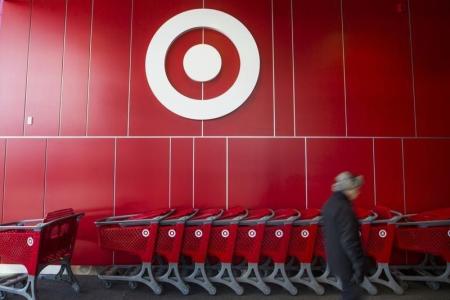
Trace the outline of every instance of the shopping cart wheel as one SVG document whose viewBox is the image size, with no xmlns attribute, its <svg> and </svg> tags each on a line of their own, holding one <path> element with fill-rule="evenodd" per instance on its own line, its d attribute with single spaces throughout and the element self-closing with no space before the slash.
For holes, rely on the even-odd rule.
<svg viewBox="0 0 450 300">
<path fill-rule="evenodd" d="M 112 282 L 108 280 L 102 280 L 102 283 L 105 288 L 110 289 L 112 286 Z"/>
<path fill-rule="evenodd" d="M 185 286 L 181 288 L 181 291 L 183 295 L 188 295 L 190 291 L 190 286 L 186 284 Z"/>
<path fill-rule="evenodd" d="M 6 299 L 6 293 L 2 291 L 0 291 L 0 300 L 2 300 Z"/>
<path fill-rule="evenodd" d="M 133 281 L 129 281 L 128 284 L 128 285 L 131 290 L 135 290 L 138 286 L 137 282 Z"/>
<path fill-rule="evenodd" d="M 75 282 L 73 284 L 72 282 L 72 287 L 76 294 L 77 292 L 77 294 L 80 293 L 80 287 L 79 283 Z"/>
<path fill-rule="evenodd" d="M 433 290 L 438 290 L 440 288 L 440 284 L 441 283 L 432 281 L 428 281 L 427 280 L 426 285 Z"/>
</svg>

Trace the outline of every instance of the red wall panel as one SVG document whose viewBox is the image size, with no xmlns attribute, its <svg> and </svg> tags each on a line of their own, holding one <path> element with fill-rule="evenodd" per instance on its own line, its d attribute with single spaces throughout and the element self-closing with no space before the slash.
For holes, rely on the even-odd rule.
<svg viewBox="0 0 450 300">
<path fill-rule="evenodd" d="M 291 0 L 280 0 L 278 1 L 273 1 L 273 25 L 274 43 L 273 47 L 274 51 L 274 80 L 275 102 L 275 135 L 294 135 L 294 106 L 293 99 L 293 65 L 292 67 L 293 58 L 292 29 Z"/>
<path fill-rule="evenodd" d="M 304 149 L 304 139 L 229 139 L 229 206 L 261 207 L 280 208 L 286 207 L 301 208 L 305 208 L 305 172 Z"/>
<path fill-rule="evenodd" d="M 0 26 L 0 120 L 0 136 L 5 135 L 23 135 L 24 108 L 27 71 L 27 63 L 31 8 L 31 1 L 16 1 L 3 3 L 3 14 Z"/>
<path fill-rule="evenodd" d="M 297 135 L 345 135 L 345 108 L 341 27 L 340 6 L 340 0 L 334 0 L 318 1 L 298 0 L 293 2 L 294 59 L 296 132 Z"/>
<path fill-rule="evenodd" d="M 374 204 L 373 171 L 372 139 L 307 139 L 307 161 L 308 201 L 308 207 L 321 208 L 331 194 L 331 186 L 336 175 L 343 171 L 349 171 L 355 174 L 363 174 L 365 182 L 360 195 L 355 204 L 361 207 L 371 208 Z"/>
<path fill-rule="evenodd" d="M 62 87 L 60 131 L 60 135 L 86 135 L 86 128 L 88 83 L 91 16 L 91 0 L 79 0 L 77 1 L 67 1 L 67 7 L 65 45 L 63 61 Z"/>
<path fill-rule="evenodd" d="M 406 0 L 397 1 L 385 0 L 374 1 L 347 0 L 343 2 L 343 14 L 346 72 L 347 101 L 348 131 L 349 135 L 364 136 L 411 136 L 415 135 L 414 122 L 414 109 L 408 12 Z"/>
<path fill-rule="evenodd" d="M 6 148 L 5 175 L 3 209 L 3 222 L 10 222 L 25 219 L 33 219 L 43 217 L 44 199 L 45 171 L 45 158 L 46 140 L 40 139 L 8 139 Z"/>
<path fill-rule="evenodd" d="M 117 139 L 116 166 L 116 182 L 115 215 L 134 213 L 152 209 L 167 208 L 169 201 L 169 139 Z"/>
<path fill-rule="evenodd" d="M 158 28 L 166 21 L 177 14 L 187 10 L 202 7 L 202 1 L 196 0 L 157 1 L 136 0 L 134 2 L 133 27 L 133 32 L 131 70 L 131 93 L 130 116 L 130 135 L 197 135 L 201 134 L 201 122 L 187 119 L 178 116 L 166 109 L 155 97 L 149 87 L 145 73 L 145 59 L 148 46 L 151 39 Z M 172 75 L 176 77 L 177 73 Z M 185 72 L 181 70 L 177 72 Z"/>
<path fill-rule="evenodd" d="M 232 113 L 224 117 L 217 119 L 204 122 L 204 135 L 273 135 L 273 128 L 274 124 L 273 113 L 273 90 L 272 39 L 271 35 L 272 29 L 272 12 L 270 0 L 249 0 L 245 1 L 235 0 L 224 1 L 218 0 L 205 0 L 205 8 L 217 9 L 230 14 L 238 19 L 246 26 L 253 36 L 257 44 L 260 57 L 260 71 L 258 81 L 253 92 L 242 106 Z M 206 94 L 208 91 L 208 83 L 204 87 Z M 204 42 L 208 43 L 208 38 L 206 34 Z M 230 86 L 234 83 L 230 82 Z"/>
<path fill-rule="evenodd" d="M 121 1 L 95 0 L 94 5 L 93 16 L 92 35 L 89 95 L 88 104 L 88 135 L 126 135 L 127 131 L 128 109 L 129 70 L 130 50 L 130 36 L 132 0 Z"/>
<path fill-rule="evenodd" d="M 171 150 L 170 165 L 171 169 L 170 184 L 170 207 L 176 208 L 179 207 L 194 207 L 193 170 L 193 154 L 194 148 L 193 139 L 182 138 L 182 139 L 174 138 L 176 139 L 171 139 Z"/>
<path fill-rule="evenodd" d="M 406 209 L 407 213 L 411 213 L 440 208 L 449 207 L 450 191 L 449 179 L 450 177 L 450 139 L 435 139 L 431 140 L 421 139 L 404 140 L 404 155 L 406 190 Z"/>
<path fill-rule="evenodd" d="M 195 207 L 218 207 L 222 208 L 226 207 L 226 180 L 226 139 L 214 139 L 200 138 L 194 140 L 195 144 L 194 171 L 194 185 Z"/>
<path fill-rule="evenodd" d="M 448 114 L 450 110 L 450 89 L 449 85 L 450 71 L 450 41 L 448 38 L 450 35 L 450 2 L 445 0 L 424 1 L 416 0 L 411 0 L 412 36 L 416 100 L 417 128 L 419 136 L 450 136 L 450 127 L 448 124 Z"/>
<path fill-rule="evenodd" d="M 400 212 L 404 212 L 403 171 L 403 156 L 401 140 L 399 139 L 375 139 L 374 144 L 374 158 L 376 193 L 375 204 L 389 207 Z"/>
<path fill-rule="evenodd" d="M 6 142 L 3 138 L 0 141 L 0 222 L 2 222 L 3 216 L 3 207 L 4 187 L 4 181 L 5 159 L 6 151 L 5 153 L 6 147 Z"/>
<path fill-rule="evenodd" d="M 31 30 L 30 35 L 28 80 L 25 113 L 25 119 L 29 116 L 33 117 L 33 125 L 25 125 L 24 135 L 58 135 L 61 92 L 62 59 L 63 51 L 65 12 L 65 2 L 58 0 L 33 0 L 32 5 Z"/>
<path fill-rule="evenodd" d="M 73 264 L 106 264 L 111 263 L 111 255 L 99 248 L 97 244 L 97 233 L 93 221 L 113 214 L 114 168 L 114 140 L 110 139 L 49 139 L 47 153 L 47 179 L 45 203 L 46 212 L 70 207 L 77 211 L 82 211 L 87 213 L 80 223 Z"/>
</svg>

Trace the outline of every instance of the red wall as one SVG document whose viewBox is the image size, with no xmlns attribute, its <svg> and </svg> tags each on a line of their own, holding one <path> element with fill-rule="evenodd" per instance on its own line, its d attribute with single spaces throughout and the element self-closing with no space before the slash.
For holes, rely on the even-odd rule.
<svg viewBox="0 0 450 300">
<path fill-rule="evenodd" d="M 366 183 L 358 203 L 362 206 L 386 205 L 407 213 L 448 206 L 450 195 L 450 124 L 447 116 L 450 111 L 450 40 L 450 2 L 446 0 L 379 0 L 375 1 L 345 0 L 227 0 L 152 0 L 8 0 L 4 2 L 0 32 L 0 208 L 2 221 L 39 217 L 51 210 L 70 206 L 88 213 L 83 221 L 76 253 L 76 264 L 109 263 L 113 257 L 97 248 L 93 220 L 104 216 L 170 206 L 225 207 L 236 205 L 251 207 L 320 207 L 328 197 L 333 177 L 342 170 L 350 170 L 365 175 Z M 188 120 L 171 113 L 157 101 L 147 83 L 144 66 L 146 50 L 151 37 L 168 18 L 189 9 L 200 7 L 204 6 L 227 12 L 242 21 L 255 38 L 261 56 L 261 69 L 257 85 L 248 100 L 236 111 L 220 119 L 205 121 Z M 233 82 L 239 68 L 239 58 L 230 41 L 212 30 L 194 30 L 177 39 L 168 53 L 166 71 L 176 87 L 189 96 L 211 98 L 225 91 Z M 220 50 L 224 68 L 216 79 L 203 85 L 190 81 L 181 67 L 184 51 L 203 40 Z M 25 123 L 27 116 L 33 116 L 32 126 Z"/>
</svg>

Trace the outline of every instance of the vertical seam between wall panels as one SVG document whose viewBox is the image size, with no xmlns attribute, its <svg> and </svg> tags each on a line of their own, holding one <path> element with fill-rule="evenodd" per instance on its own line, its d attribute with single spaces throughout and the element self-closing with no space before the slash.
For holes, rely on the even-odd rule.
<svg viewBox="0 0 450 300">
<path fill-rule="evenodd" d="M 192 141 L 192 208 L 196 207 L 195 206 L 195 136 Z"/>
<path fill-rule="evenodd" d="M 290 0 L 291 10 L 291 43 L 292 63 L 292 83 L 293 103 L 293 128 L 294 136 L 296 136 L 296 100 L 295 79 L 295 61 L 294 40 L 294 31 L 293 10 L 293 0 Z"/>
<path fill-rule="evenodd" d="M 168 160 L 169 166 L 169 180 L 168 184 L 169 192 L 168 194 L 169 208 L 171 208 L 171 176 L 172 170 L 171 172 L 172 164 L 171 160 L 172 154 L 172 138 L 169 138 L 169 162 Z"/>
<path fill-rule="evenodd" d="M 47 185 L 47 164 L 48 154 L 47 156 L 48 148 L 48 139 L 45 139 L 45 143 L 44 162 L 44 184 L 43 199 L 42 197 L 43 203 L 43 212 L 42 217 L 44 217 L 46 213 L 46 203 Z"/>
<path fill-rule="evenodd" d="M 375 140 L 376 139 L 372 138 L 372 150 L 373 168 L 373 180 L 374 188 L 373 186 L 374 192 L 374 204 L 376 207 L 377 203 L 377 196 L 376 179 L 376 165 L 375 160 L 376 162 L 375 149 Z"/>
<path fill-rule="evenodd" d="M 341 34 L 342 54 L 343 71 L 344 95 L 344 103 L 345 123 L 345 135 L 348 136 L 348 126 L 347 105 L 347 96 L 346 69 L 345 50 L 344 29 L 344 21 L 343 4 L 343 0 L 341 0 L 340 3 L 341 24 Z"/>
<path fill-rule="evenodd" d="M 308 168 L 307 143 L 307 139 L 305 136 L 304 141 L 304 154 L 305 164 L 304 162 L 305 168 L 305 208 L 307 208 L 309 207 L 308 194 Z"/>
<path fill-rule="evenodd" d="M 60 102 L 59 113 L 58 136 L 61 134 L 61 127 L 62 119 L 61 121 L 62 113 L 63 97 L 64 77 L 65 58 L 66 46 L 67 25 L 68 13 L 68 0 L 65 0 L 65 12 L 64 25 L 63 42 L 63 46 L 61 64 L 61 71 L 60 92 Z"/>
<path fill-rule="evenodd" d="M 275 57 L 274 36 L 274 13 L 273 0 L 271 0 L 271 31 L 272 37 L 271 35 L 272 41 L 272 88 L 273 108 L 273 136 L 276 136 L 276 114 L 275 93 L 276 95 L 275 86 Z"/>
<path fill-rule="evenodd" d="M 0 223 L 1 221 L 3 224 L 4 215 L 4 205 L 6 198 L 6 176 L 7 158 L 7 151 L 8 139 L 6 139 L 5 142 L 4 158 L 3 175 L 3 183 L 2 181 L 3 187 L 3 192 L 2 207 L 2 211 Z"/>
<path fill-rule="evenodd" d="M 201 99 L 203 102 L 204 98 L 204 82 L 201 82 Z M 202 118 L 201 123 L 201 136 L 204 136 L 204 121 Z M 205 41 L 204 37 L 205 33 L 204 30 L 204 26 L 202 29 L 202 43 L 203 45 Z M 204 10 L 205 6 L 205 1 L 203 0 L 202 3 L 202 7 Z"/>
<path fill-rule="evenodd" d="M 414 119 L 414 126 L 415 134 L 416 138 L 418 136 L 417 125 L 416 105 L 416 101 L 415 80 L 414 62 L 413 53 L 413 47 L 412 26 L 412 20 L 410 4 L 410 0 L 407 1 L 408 9 L 409 33 L 410 49 L 411 72 L 412 80 L 413 105 Z"/>
<path fill-rule="evenodd" d="M 403 212 L 406 213 L 406 185 L 405 170 L 405 166 L 404 149 L 404 140 L 402 137 L 401 141 L 402 157 L 402 166 L 403 192 Z"/>
<path fill-rule="evenodd" d="M 113 174 L 113 214 L 115 217 L 116 213 L 116 195 L 117 171 L 117 138 L 115 138 L 114 141 L 114 155 Z"/>
<path fill-rule="evenodd" d="M 89 113 L 90 95 L 91 75 L 92 52 L 93 29 L 94 9 L 94 1 L 96 0 L 91 0 L 91 11 L 90 30 L 90 34 L 89 51 L 88 72 L 88 78 L 87 93 L 86 114 L 86 123 L 85 133 L 86 137 L 88 135 L 89 117 Z"/>
<path fill-rule="evenodd" d="M 25 135 L 26 113 L 26 111 L 28 96 L 28 91 L 29 71 L 29 60 L 30 52 L 31 36 L 32 24 L 33 4 L 33 0 L 31 0 L 30 16 L 29 19 L 30 20 L 28 36 L 27 59 L 26 73 L 25 90 L 25 94 L 24 105 L 23 114 L 22 135 Z"/>
<path fill-rule="evenodd" d="M 130 29 L 130 35 L 129 56 L 129 64 L 128 85 L 128 105 L 127 132 L 127 136 L 131 135 L 130 134 L 130 120 L 131 100 L 131 81 L 132 61 L 132 52 L 133 34 L 133 30 L 134 10 L 134 0 L 132 0 L 131 4 L 131 8 Z"/>
<path fill-rule="evenodd" d="M 226 209 L 230 208 L 229 207 L 229 169 L 229 140 L 227 136 L 226 139 L 226 164 L 225 162 L 226 168 L 226 180 L 225 184 L 226 196 Z"/>
</svg>

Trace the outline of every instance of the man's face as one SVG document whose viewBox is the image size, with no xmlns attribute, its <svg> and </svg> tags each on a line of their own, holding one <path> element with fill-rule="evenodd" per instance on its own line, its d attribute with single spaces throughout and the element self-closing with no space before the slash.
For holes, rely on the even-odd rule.
<svg viewBox="0 0 450 300">
<path fill-rule="evenodd" d="M 354 200 L 359 196 L 360 192 L 360 188 L 354 188 L 356 189 L 347 190 L 346 193 L 349 199 L 353 201 Z"/>
</svg>

